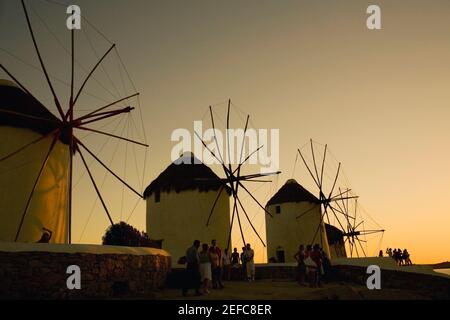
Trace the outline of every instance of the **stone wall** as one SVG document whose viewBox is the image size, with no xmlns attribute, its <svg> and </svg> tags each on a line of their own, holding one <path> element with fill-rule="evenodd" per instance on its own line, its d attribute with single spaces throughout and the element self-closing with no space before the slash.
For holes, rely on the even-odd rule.
<svg viewBox="0 0 450 320">
<path fill-rule="evenodd" d="M 297 267 L 293 265 L 277 264 L 262 264 L 255 266 L 255 277 L 258 281 L 258 279 L 265 279 L 286 280 L 290 279 L 295 280 L 297 276 Z"/>
<path fill-rule="evenodd" d="M 391 270 L 381 269 L 381 288 L 404 289 L 429 293 L 427 294 L 437 299 L 450 299 L 450 278 L 442 276 L 409 272 L 405 272 L 396 270 Z M 366 272 L 366 267 L 343 265 L 338 265 L 333 267 L 333 279 L 361 285 L 366 285 L 366 281 L 369 275 Z"/>
<path fill-rule="evenodd" d="M 152 297 L 154 292 L 163 286 L 171 265 L 170 256 L 157 254 L 140 255 L 119 253 L 114 254 L 75 253 L 53 252 L 0 252 L 0 299 L 95 299 L 127 297 Z M 67 278 L 71 275 L 66 272 L 68 265 L 78 265 L 81 270 L 81 290 L 69 290 L 66 284 Z"/>
</svg>

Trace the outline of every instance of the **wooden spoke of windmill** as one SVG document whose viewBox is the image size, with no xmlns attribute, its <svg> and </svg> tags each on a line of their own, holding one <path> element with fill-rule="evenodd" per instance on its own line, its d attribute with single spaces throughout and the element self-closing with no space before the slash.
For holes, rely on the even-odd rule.
<svg viewBox="0 0 450 320">
<path fill-rule="evenodd" d="M 35 37 L 25 1 L 21 0 L 22 5 L 28 27 L 37 56 L 48 87 L 53 97 L 54 102 L 59 114 L 59 118 L 49 119 L 23 114 L 15 114 L 15 116 L 23 117 L 30 121 L 34 121 L 44 126 L 49 125 L 49 120 L 55 129 L 49 133 L 24 145 L 7 155 L 1 157 L 0 162 L 10 158 L 25 150 L 31 146 L 48 137 L 52 137 L 52 142 L 47 153 L 35 182 L 27 200 L 15 237 L 16 242 L 18 238 L 31 200 L 44 168 L 55 145 L 55 141 L 59 139 L 69 146 L 70 159 L 68 164 L 69 168 L 69 190 L 68 201 L 69 219 L 68 234 L 69 244 L 71 240 L 72 194 L 73 159 L 74 155 L 78 152 L 88 173 L 95 190 L 102 204 L 109 221 L 113 224 L 112 219 L 82 152 L 82 149 L 87 152 L 90 156 L 125 186 L 139 197 L 143 197 L 141 192 L 138 192 L 115 173 L 80 140 L 74 133 L 74 129 L 78 129 L 106 136 L 142 146 L 148 147 L 148 144 L 95 129 L 87 126 L 96 124 L 97 122 L 124 114 L 130 113 L 134 108 L 129 106 L 124 108 L 112 109 L 110 108 L 127 99 L 140 95 L 138 92 L 97 108 L 93 111 L 74 119 L 74 111 L 76 104 L 86 85 L 97 69 L 108 55 L 115 48 L 114 44 L 110 47 L 93 67 L 83 81 L 82 84 L 76 93 L 74 92 L 75 80 L 75 72 L 74 68 L 75 54 L 75 30 L 71 30 L 71 73 L 70 96 L 68 104 L 68 110 L 64 112 L 61 102 L 57 95 L 52 83 Z M 35 101 L 39 102 L 32 94 L 4 65 L 0 64 L 0 68 L 10 77 L 13 82 Z M 14 113 L 14 111 L 8 110 L 0 110 L 0 114 L 3 113 Z"/>
<path fill-rule="evenodd" d="M 340 173 L 341 167 L 341 163 L 338 164 L 337 171 L 335 175 L 333 184 L 328 194 L 327 195 L 323 188 L 324 186 L 324 178 L 323 180 L 325 164 L 327 153 L 327 145 L 325 145 L 321 164 L 319 173 L 318 165 L 316 159 L 315 151 L 312 139 L 311 138 L 310 144 L 313 166 L 313 168 L 310 167 L 300 149 L 298 149 L 298 153 L 300 156 L 308 172 L 309 173 L 318 189 L 319 197 L 319 201 L 323 207 L 323 216 L 327 218 L 329 223 L 328 207 L 329 209 L 333 202 L 355 198 L 358 196 L 352 196 L 346 195 L 346 192 L 341 192 L 337 194 L 333 195 Z M 297 216 L 297 220 L 298 219 L 314 210 L 310 209 L 306 211 L 301 213 Z"/>
<path fill-rule="evenodd" d="M 356 216 L 358 196 L 351 194 L 352 189 L 347 189 L 336 188 L 341 170 L 341 163 L 338 164 L 337 170 L 334 176 L 332 187 L 327 194 L 324 190 L 324 180 L 323 178 L 326 159 L 328 149 L 326 144 L 324 147 L 323 156 L 321 163 L 320 170 L 316 160 L 317 159 L 312 138 L 310 141 L 310 147 L 312 162 L 312 166 L 310 166 L 299 148 L 298 152 L 307 170 L 318 189 L 319 201 L 322 207 L 322 213 L 320 217 L 320 221 L 318 225 L 311 243 L 314 243 L 325 217 L 330 224 L 330 216 L 333 216 L 335 223 L 341 230 L 345 239 L 344 243 L 348 243 L 351 257 L 355 251 L 358 258 L 361 252 L 365 257 L 366 253 L 362 243 L 367 241 L 361 238 L 366 235 L 383 232 L 383 229 L 373 230 L 365 230 L 363 221 L 357 222 L 357 216 Z M 299 219 L 312 212 L 314 208 L 310 208 L 296 217 Z M 353 215 L 350 212 L 350 201 L 354 201 L 355 211 Z"/>
<path fill-rule="evenodd" d="M 329 192 L 325 192 L 324 187 L 324 172 L 328 149 L 327 145 L 324 146 L 322 160 L 319 167 L 317 160 L 316 151 L 312 139 L 310 139 L 310 149 L 312 161 L 312 165 L 308 164 L 304 155 L 300 149 L 297 150 L 306 168 L 318 190 L 318 202 L 321 207 L 321 212 L 318 224 L 310 244 L 315 244 L 316 239 L 323 228 L 323 224 L 326 218 L 328 224 L 330 224 L 330 216 L 333 216 L 342 232 L 346 232 L 347 230 L 344 226 L 351 217 L 344 209 L 339 206 L 339 202 L 347 202 L 351 199 L 357 199 L 358 197 L 350 194 L 350 188 L 343 191 L 340 188 L 336 191 L 337 184 L 341 170 L 341 163 L 338 164 L 336 173 L 333 177 L 333 183 Z M 314 206 L 300 213 L 296 218 L 299 219 L 315 211 L 316 207 Z M 322 242 L 322 237 L 319 238 Z M 344 222 L 340 220 L 346 220 Z"/>
<path fill-rule="evenodd" d="M 361 256 L 360 255 L 360 249 L 363 256 L 366 257 L 367 255 L 362 243 L 368 242 L 361 238 L 368 235 L 380 233 L 384 233 L 385 229 L 380 229 L 368 230 L 364 228 L 364 220 L 357 222 L 357 217 L 358 203 L 357 198 L 354 203 L 354 214 L 353 219 L 347 219 L 347 229 L 342 233 L 345 238 L 344 243 L 348 243 L 350 251 L 350 255 L 352 258 L 355 251 L 357 257 Z M 349 211 L 349 207 L 348 202 L 346 203 L 342 202 L 342 208 L 344 209 L 348 216 L 350 216 Z"/>
<path fill-rule="evenodd" d="M 266 245 L 254 226 L 243 205 L 240 199 L 240 189 L 243 189 L 265 213 L 273 217 L 244 184 L 244 182 L 270 182 L 270 180 L 262 180 L 258 178 L 281 174 L 281 171 L 266 173 L 258 173 L 246 175 L 241 175 L 242 166 L 246 163 L 248 159 L 262 148 L 262 146 L 250 152 L 248 156 L 243 158 L 244 151 L 245 137 L 248 127 L 250 116 L 247 115 L 241 147 L 238 165 L 233 169 L 231 162 L 229 136 L 231 100 L 228 100 L 228 104 L 226 122 L 226 144 L 228 148 L 228 165 L 226 164 L 219 147 L 218 140 L 216 134 L 216 129 L 212 107 L 209 107 L 210 119 L 214 135 L 213 135 L 217 150 L 217 154 L 212 151 L 199 135 L 196 131 L 195 136 L 201 141 L 203 145 L 221 165 L 226 178 L 221 179 L 223 186 L 219 191 L 211 209 L 206 224 L 208 227 L 219 197 L 227 185 L 230 188 L 233 199 L 233 208 L 229 233 L 227 248 L 230 248 L 231 236 L 235 218 L 237 219 L 241 237 L 244 245 L 246 245 L 245 236 L 242 228 L 241 215 L 242 211 L 247 221 L 265 248 Z"/>
<path fill-rule="evenodd" d="M 304 155 L 300 149 L 297 150 L 308 172 L 312 178 L 318 190 L 318 199 L 322 209 L 319 221 L 312 240 L 311 244 L 315 243 L 316 239 L 320 232 L 325 218 L 327 219 L 328 224 L 330 224 L 330 215 L 333 215 L 338 223 L 341 230 L 346 231 L 339 218 L 339 211 L 334 204 L 340 201 L 347 201 L 358 197 L 349 195 L 349 189 L 345 192 L 340 191 L 335 194 L 336 187 L 341 170 L 341 163 L 339 163 L 336 173 L 334 176 L 333 183 L 329 192 L 324 192 L 324 173 L 327 154 L 327 144 L 324 148 L 320 169 L 316 160 L 315 148 L 312 139 L 310 139 L 310 148 L 312 160 L 312 166 L 310 166 L 306 160 Z M 296 218 L 299 219 L 314 211 L 315 207 L 312 207 L 299 214 Z M 321 236 L 319 240 L 323 240 Z"/>
</svg>

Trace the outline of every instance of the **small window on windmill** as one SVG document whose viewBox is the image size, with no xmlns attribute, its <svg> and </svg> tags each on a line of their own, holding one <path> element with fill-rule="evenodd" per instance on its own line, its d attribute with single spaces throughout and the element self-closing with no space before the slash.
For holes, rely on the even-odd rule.
<svg viewBox="0 0 450 320">
<path fill-rule="evenodd" d="M 277 205 L 275 209 L 276 209 L 276 214 L 280 214 L 281 212 L 281 206 Z"/>
<path fill-rule="evenodd" d="M 155 203 L 159 203 L 160 201 L 160 191 L 156 191 L 155 194 Z"/>
</svg>

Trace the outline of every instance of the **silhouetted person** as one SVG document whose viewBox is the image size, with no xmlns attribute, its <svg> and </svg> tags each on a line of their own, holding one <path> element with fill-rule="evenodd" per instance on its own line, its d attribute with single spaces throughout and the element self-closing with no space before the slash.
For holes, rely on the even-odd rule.
<svg viewBox="0 0 450 320">
<path fill-rule="evenodd" d="M 386 252 L 386 253 L 389 257 L 393 258 L 393 255 L 392 248 L 388 248 Z"/>
<path fill-rule="evenodd" d="M 298 266 L 297 265 L 298 279 L 297 277 L 298 284 L 303 286 L 304 284 L 306 272 L 306 265 L 304 261 L 305 259 L 305 254 L 304 245 L 300 245 L 298 250 L 294 257 L 296 259 Z"/>
<path fill-rule="evenodd" d="M 52 237 L 52 231 L 44 227 L 41 229 L 44 231 L 39 241 L 36 242 L 38 243 L 49 243 Z"/>
<path fill-rule="evenodd" d="M 316 277 L 315 281 L 313 281 L 314 284 L 320 287 L 322 286 L 321 283 L 321 274 L 323 265 L 323 258 L 320 250 L 320 246 L 317 244 L 315 244 L 313 248 L 313 250 L 310 255 L 311 259 L 316 263 L 317 267 L 317 271 L 315 275 Z"/>
<path fill-rule="evenodd" d="M 219 247 L 218 247 L 215 239 L 211 240 L 210 253 L 212 261 L 212 279 L 213 289 L 223 289 L 224 287 L 221 281 L 222 275 L 222 253 Z"/>
<path fill-rule="evenodd" d="M 315 287 L 317 284 L 317 275 L 318 268 L 317 264 L 312 258 L 312 247 L 311 245 L 307 245 L 305 253 L 305 264 L 307 268 L 307 276 L 310 287 Z"/>
<path fill-rule="evenodd" d="M 305 258 L 309 257 L 312 251 L 312 247 L 311 245 L 307 245 L 306 248 L 305 254 Z"/>
<path fill-rule="evenodd" d="M 410 259 L 410 255 L 408 251 L 406 250 L 408 249 L 404 249 L 402 256 L 405 265 L 412 265 L 412 261 Z"/>
<path fill-rule="evenodd" d="M 322 262 L 322 270 L 318 270 L 321 271 L 323 271 L 323 279 L 328 281 L 331 269 L 331 262 L 323 249 L 324 248 L 321 248 Z"/>
<path fill-rule="evenodd" d="M 383 252 L 381 249 L 379 252 L 379 257 L 383 257 Z"/>
<path fill-rule="evenodd" d="M 239 265 L 239 260 L 240 256 L 237 250 L 237 248 L 234 248 L 234 250 L 231 256 L 231 262 L 233 266 Z"/>
<path fill-rule="evenodd" d="M 240 255 L 241 262 L 242 266 L 242 279 L 246 279 L 247 272 L 246 263 L 246 258 L 245 254 L 246 250 L 246 247 L 242 247 L 242 251 Z"/>
<path fill-rule="evenodd" d="M 182 291 L 183 296 L 186 296 L 190 288 L 194 288 L 197 295 L 201 295 L 200 290 L 201 279 L 200 274 L 200 263 L 199 257 L 198 250 L 200 246 L 200 240 L 195 240 L 192 247 L 188 248 L 186 252 L 186 264 L 187 262 L 185 273 L 185 282 Z"/>
<path fill-rule="evenodd" d="M 222 279 L 225 280 L 230 281 L 231 279 L 231 266 L 232 268 L 231 261 L 231 256 L 228 249 L 225 249 L 223 254 L 222 255 L 222 261 L 221 259 L 222 265 Z"/>
<path fill-rule="evenodd" d="M 203 292 L 204 294 L 208 294 L 209 292 L 209 285 L 212 278 L 211 258 L 209 252 L 209 247 L 206 243 L 202 245 L 202 249 L 199 254 L 200 273 Z"/>
<path fill-rule="evenodd" d="M 403 259 L 402 250 L 401 249 L 397 249 L 398 262 L 399 266 L 401 266 L 405 263 L 403 263 Z"/>
<path fill-rule="evenodd" d="M 246 247 L 245 254 L 246 266 L 247 276 L 247 280 L 250 282 L 255 280 L 255 273 L 254 254 L 254 250 L 252 249 L 250 244 L 247 244 Z"/>
</svg>

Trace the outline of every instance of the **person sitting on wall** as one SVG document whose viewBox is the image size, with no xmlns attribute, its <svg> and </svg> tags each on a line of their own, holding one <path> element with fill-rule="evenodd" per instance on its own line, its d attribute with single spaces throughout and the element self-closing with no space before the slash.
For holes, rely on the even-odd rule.
<svg viewBox="0 0 450 320">
<path fill-rule="evenodd" d="M 39 241 L 35 242 L 38 243 L 49 243 L 52 237 L 52 231 L 44 227 L 41 229 L 44 231 Z"/>
<path fill-rule="evenodd" d="M 379 252 L 379 257 L 383 257 L 383 252 L 381 249 Z"/>
</svg>

